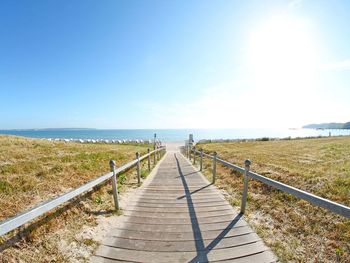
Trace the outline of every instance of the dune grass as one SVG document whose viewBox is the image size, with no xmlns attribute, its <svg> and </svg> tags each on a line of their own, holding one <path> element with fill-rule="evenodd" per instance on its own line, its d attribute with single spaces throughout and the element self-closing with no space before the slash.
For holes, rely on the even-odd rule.
<svg viewBox="0 0 350 263">
<path fill-rule="evenodd" d="M 9 136 L 0 136 L 0 220 L 3 220 L 50 198 L 66 192 L 83 184 L 109 171 L 109 159 L 115 159 L 118 166 L 135 159 L 135 152 L 145 154 L 149 146 L 145 145 L 88 144 L 57 142 Z M 17 232 L 7 234 L 5 237 L 0 237 L 0 262 L 67 262 L 76 260 L 84 262 L 86 258 L 82 255 L 80 259 L 79 253 L 81 249 L 91 250 L 97 246 L 93 240 L 77 240 L 76 235 L 84 227 L 96 224 L 96 215 L 103 213 L 108 216 L 114 214 L 114 207 L 110 182 L 80 198 L 67 207 L 50 212 L 34 227 L 30 225 L 23 236 L 16 237 Z M 119 175 L 119 188 L 121 192 L 131 187 L 138 187 L 134 169 L 130 171 Z M 61 242 L 69 244 L 76 243 L 78 256 L 65 253 L 61 246 Z M 146 177 L 148 173 L 144 163 L 141 170 L 142 178 Z M 8 246 L 8 240 L 17 237 L 13 245 Z"/>
<path fill-rule="evenodd" d="M 275 252 L 282 262 L 350 262 L 350 220 L 327 211 L 256 181 L 250 179 L 249 186 L 248 204 L 246 215 L 249 221 L 266 242 Z M 257 141 L 198 144 L 197 148 L 203 147 L 204 151 L 210 153 L 216 151 L 219 157 L 232 163 L 242 166 L 245 159 L 249 159 L 253 161 L 252 170 L 268 177 L 339 203 L 350 206 L 350 137 L 334 137 L 328 138 L 268 141 Z M 218 165 L 217 172 L 217 185 L 227 191 L 230 195 L 230 200 L 233 205 L 240 205 L 242 189 L 242 175 Z M 211 175 L 211 162 L 205 161 L 205 173 L 209 178 Z"/>
</svg>

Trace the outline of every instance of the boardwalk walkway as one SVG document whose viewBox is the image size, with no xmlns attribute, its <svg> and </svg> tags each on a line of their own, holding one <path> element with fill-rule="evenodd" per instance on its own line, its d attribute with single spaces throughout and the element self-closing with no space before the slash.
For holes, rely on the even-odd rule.
<svg viewBox="0 0 350 263">
<path fill-rule="evenodd" d="M 123 208 L 123 224 L 117 228 L 111 229 L 109 234 L 101 244 L 91 261 L 95 263 L 106 262 L 211 262 L 275 262 L 276 259 L 273 254 L 240 216 L 235 212 L 216 187 L 210 184 L 180 153 L 175 151 L 167 153 L 153 178 L 149 178 L 149 183 L 138 189 L 137 194 L 127 207 Z"/>
</svg>

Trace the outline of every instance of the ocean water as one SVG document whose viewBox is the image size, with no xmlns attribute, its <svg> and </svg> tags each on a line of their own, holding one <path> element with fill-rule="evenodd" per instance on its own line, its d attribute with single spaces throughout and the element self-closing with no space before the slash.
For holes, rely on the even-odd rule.
<svg viewBox="0 0 350 263">
<path fill-rule="evenodd" d="M 7 134 L 35 138 L 45 138 L 76 139 L 94 139 L 119 140 L 127 139 L 134 140 L 139 139 L 146 140 L 153 139 L 155 132 L 159 140 L 166 142 L 179 142 L 188 139 L 189 134 L 193 134 L 195 141 L 206 139 L 253 139 L 265 137 L 274 138 L 281 138 L 290 137 L 294 138 L 299 137 L 322 136 L 329 136 L 330 132 L 332 136 L 345 135 L 350 135 L 350 130 L 325 130 L 303 129 L 45 129 L 33 130 L 0 130 L 0 134 Z"/>
</svg>

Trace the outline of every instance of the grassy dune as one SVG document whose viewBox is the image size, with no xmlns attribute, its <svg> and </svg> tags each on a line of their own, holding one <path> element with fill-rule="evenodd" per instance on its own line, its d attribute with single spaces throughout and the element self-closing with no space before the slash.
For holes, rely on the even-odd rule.
<svg viewBox="0 0 350 263">
<path fill-rule="evenodd" d="M 10 136 L 0 136 L 0 220 L 10 217 L 43 201 L 77 187 L 96 177 L 109 171 L 109 159 L 115 159 L 118 166 L 134 159 L 137 151 L 144 155 L 147 151 L 147 145 L 125 145 L 89 144 L 54 142 Z M 67 262 L 73 259 L 74 255 L 64 253 L 60 246 L 63 241 L 68 244 L 72 242 L 77 244 L 77 250 L 92 249 L 96 247 L 93 240 L 80 240 L 75 236 L 83 227 L 96 224 L 96 215 L 103 211 L 107 216 L 113 212 L 113 201 L 110 182 L 82 198 L 66 209 L 49 213 L 39 227 L 29 228 L 26 234 L 18 236 L 15 245 L 5 249 L 7 240 L 17 233 L 11 233 L 0 239 L 0 262 Z M 119 176 L 122 191 L 130 187 L 136 187 L 135 170 Z M 141 170 L 143 176 L 148 176 L 145 167 Z"/>
<path fill-rule="evenodd" d="M 253 163 L 252 170 L 271 178 L 331 200 L 350 206 L 350 137 L 345 137 L 329 138 L 272 141 L 259 141 L 199 144 L 198 148 L 202 147 L 205 152 L 217 152 L 219 157 L 232 163 L 242 166 L 245 159 L 251 159 Z M 252 224 L 268 245 L 272 247 L 282 262 L 350 262 L 350 220 L 333 214 L 299 199 L 293 197 L 251 179 L 249 189 L 247 216 Z M 239 205 L 242 191 L 242 176 L 233 172 L 228 169 L 218 165 L 218 176 L 217 185 L 230 193 L 230 200 L 232 204 Z M 205 161 L 205 174 L 210 177 L 211 162 Z"/>
</svg>

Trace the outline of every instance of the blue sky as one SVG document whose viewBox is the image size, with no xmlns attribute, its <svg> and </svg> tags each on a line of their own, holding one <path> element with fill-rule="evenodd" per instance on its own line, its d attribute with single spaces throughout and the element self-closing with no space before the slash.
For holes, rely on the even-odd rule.
<svg viewBox="0 0 350 263">
<path fill-rule="evenodd" d="M 77 127 L 108 128 L 227 128 L 262 127 L 298 127 L 311 122 L 350 121 L 350 38 L 350 1 L 299 0 L 291 1 L 121 1 L 62 1 L 28 1 L 2 0 L 0 7 L 0 129 L 22 128 Z"/>
</svg>

